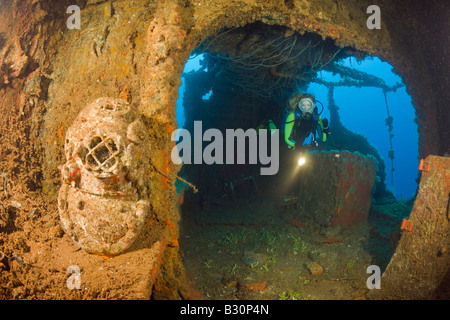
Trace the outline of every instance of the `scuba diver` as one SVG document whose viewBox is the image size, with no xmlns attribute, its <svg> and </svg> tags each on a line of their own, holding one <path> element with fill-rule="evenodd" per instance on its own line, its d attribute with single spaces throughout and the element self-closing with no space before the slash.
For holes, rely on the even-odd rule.
<svg viewBox="0 0 450 320">
<path fill-rule="evenodd" d="M 316 134 L 320 134 L 322 142 L 326 141 L 328 136 L 331 132 L 328 126 L 328 121 L 326 118 L 322 119 L 318 110 L 315 99 L 312 95 L 308 94 L 297 93 L 290 98 L 288 110 L 287 110 L 282 124 L 284 139 L 289 149 L 294 149 L 298 145 L 302 150 L 305 139 L 312 133 L 312 144 L 318 146 Z"/>
<path fill-rule="evenodd" d="M 287 147 L 284 152 L 282 171 L 283 186 L 280 192 L 285 195 L 283 198 L 283 203 L 287 203 L 292 200 L 298 201 L 299 180 L 301 176 L 298 169 L 306 164 L 306 156 L 309 146 L 304 146 L 305 139 L 312 135 L 311 140 L 311 145 L 313 148 L 319 146 L 319 141 L 322 143 L 327 141 L 328 136 L 331 132 L 328 126 L 328 121 L 326 118 L 322 119 L 320 115 L 323 110 L 323 105 L 315 99 L 312 95 L 308 94 L 297 93 L 289 99 L 289 105 L 285 110 L 281 125 L 283 139 Z M 317 107 L 316 103 L 320 103 L 322 106 L 320 113 Z"/>
</svg>

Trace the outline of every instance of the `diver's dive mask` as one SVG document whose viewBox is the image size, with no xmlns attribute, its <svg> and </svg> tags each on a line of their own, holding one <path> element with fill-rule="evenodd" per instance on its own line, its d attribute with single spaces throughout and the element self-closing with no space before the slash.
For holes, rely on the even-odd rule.
<svg viewBox="0 0 450 320">
<path fill-rule="evenodd" d="M 298 107 L 302 113 L 303 118 L 304 118 L 308 119 L 312 117 L 315 106 L 315 105 L 312 99 L 308 98 L 305 98 L 299 101 Z"/>
</svg>

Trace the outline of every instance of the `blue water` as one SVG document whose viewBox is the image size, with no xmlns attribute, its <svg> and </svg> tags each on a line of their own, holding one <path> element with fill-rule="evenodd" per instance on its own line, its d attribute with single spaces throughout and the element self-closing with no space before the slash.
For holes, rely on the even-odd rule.
<svg viewBox="0 0 450 320">
<path fill-rule="evenodd" d="M 182 83 L 179 89 L 179 95 L 177 100 L 176 117 L 178 125 L 178 129 L 183 127 L 185 122 L 185 118 L 183 104 L 183 98 L 185 90 L 185 84 L 184 86 L 185 79 L 182 75 L 181 79 Z M 187 63 L 185 65 L 183 72 L 184 73 L 194 72 L 200 69 L 200 63 L 203 58 L 203 55 L 199 55 L 197 56 L 189 59 Z M 207 69 L 204 70 L 207 71 Z"/>
<path fill-rule="evenodd" d="M 390 113 L 393 118 L 393 147 L 395 155 L 394 164 L 395 169 L 393 183 L 391 179 L 391 161 L 387 155 L 390 148 L 389 135 L 385 122 L 387 115 L 386 105 L 382 89 L 375 88 L 336 87 L 334 91 L 334 100 L 339 109 L 342 124 L 351 131 L 359 133 L 367 138 L 369 142 L 376 148 L 385 162 L 386 170 L 386 187 L 399 199 L 403 198 L 407 199 L 413 196 L 417 187 L 416 179 L 418 175 L 418 129 L 415 120 L 415 110 L 404 86 L 395 92 L 388 92 L 387 97 Z M 383 79 L 387 85 L 393 85 L 399 82 L 403 83 L 401 78 L 392 71 L 393 67 L 377 58 L 367 59 L 358 65 L 352 57 L 345 61 L 343 65 L 371 74 Z M 309 91 L 325 105 L 324 117 L 330 117 L 327 108 L 327 90 L 325 86 L 314 84 L 310 84 Z M 338 80 L 324 71 L 322 75 L 325 80 Z"/>
<path fill-rule="evenodd" d="M 342 124 L 351 131 L 359 133 L 367 138 L 369 142 L 376 148 L 385 162 L 386 170 L 386 187 L 399 199 L 410 199 L 414 194 L 417 187 L 416 179 L 418 175 L 418 130 L 415 121 L 415 110 L 412 104 L 411 98 L 403 87 L 387 94 L 389 109 L 390 113 L 393 118 L 393 147 L 395 154 L 394 165 L 395 169 L 393 182 L 391 179 L 391 161 L 388 156 L 388 151 L 390 150 L 389 133 L 385 124 L 387 113 L 384 97 L 381 89 L 376 88 L 336 87 L 334 91 L 334 100 L 339 109 Z M 366 59 L 361 63 L 357 63 L 353 57 L 343 61 L 343 65 L 371 74 L 383 79 L 389 85 L 393 85 L 399 82 L 402 83 L 402 79 L 392 71 L 392 67 L 387 63 L 377 58 Z M 310 84 L 309 93 L 313 94 L 324 106 L 323 117 L 329 118 L 329 112 L 327 108 L 327 89 L 324 85 Z M 184 82 L 184 77 L 182 77 L 182 84 L 179 89 L 179 97 L 177 103 L 177 120 L 179 129 L 184 126 L 185 120 L 182 102 L 185 89 Z M 185 74 L 199 69 L 202 55 L 188 60 L 184 69 Z M 322 79 L 330 81 L 339 79 L 326 72 L 321 72 Z M 332 122 L 329 126 L 332 130 Z"/>
</svg>

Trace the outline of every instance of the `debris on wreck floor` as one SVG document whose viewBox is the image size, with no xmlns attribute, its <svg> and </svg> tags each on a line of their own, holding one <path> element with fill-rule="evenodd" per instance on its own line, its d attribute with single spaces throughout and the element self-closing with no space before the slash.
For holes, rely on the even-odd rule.
<svg viewBox="0 0 450 320">
<path fill-rule="evenodd" d="M 352 153 L 342 153 L 338 159 L 333 152 L 322 152 L 315 155 L 316 168 L 304 173 L 303 180 L 314 175 L 318 182 L 311 191 L 301 190 L 296 197 L 289 198 L 289 205 L 285 206 L 285 199 L 266 189 L 259 187 L 261 192 L 255 193 L 248 190 L 232 199 L 226 194 L 209 190 L 207 195 L 199 201 L 199 196 L 185 196 L 182 211 L 180 248 L 185 256 L 183 261 L 190 284 L 202 299 L 254 299 L 287 300 L 314 299 L 365 299 L 369 290 L 366 284 L 368 276 L 367 269 L 370 265 L 377 265 L 384 271 L 395 249 L 396 242 L 395 235 L 400 229 L 402 219 L 408 216 L 411 210 L 411 203 L 393 199 L 371 203 L 370 191 L 374 182 L 375 167 L 371 158 Z M 341 215 L 347 217 L 346 212 L 359 213 L 356 219 L 339 219 L 329 212 L 340 213 L 339 206 L 343 208 Z M 345 202 L 349 197 L 349 189 L 355 197 L 364 198 L 366 202 L 351 201 L 354 207 L 346 207 Z M 369 197 L 364 197 L 364 184 L 368 185 Z M 328 183 L 321 183 L 321 177 L 328 177 Z M 363 169 L 369 169 L 364 175 L 357 174 Z M 330 159 L 337 159 L 334 165 L 330 165 Z M 326 170 L 322 167 L 327 163 L 330 168 Z M 315 208 L 316 215 L 309 213 Z M 323 202 L 323 206 L 318 205 L 319 200 Z M 337 173 L 330 179 L 333 171 Z M 353 185 L 359 185 L 356 191 Z M 349 165 L 353 170 L 348 170 Z"/>
<path fill-rule="evenodd" d="M 184 254 L 184 264 L 188 278 L 201 299 L 237 299 L 241 300 L 250 299 L 290 300 L 309 299 L 365 299 L 365 294 L 369 291 L 366 286 L 368 275 L 366 271 L 368 266 L 375 264 L 386 267 L 393 252 L 393 244 L 389 234 L 400 229 L 395 216 L 391 216 L 389 211 L 383 216 L 371 217 L 350 227 L 338 225 L 323 228 L 316 224 L 303 221 L 289 210 L 283 210 L 278 205 L 279 199 L 257 198 L 250 202 L 242 200 L 243 206 L 236 210 L 212 204 L 209 210 L 189 203 L 189 211 L 183 214 L 180 247 Z M 403 217 L 409 214 L 410 207 L 403 203 L 397 203 Z M 377 210 L 383 210 L 385 206 L 379 205 Z M 389 208 L 394 204 L 387 204 L 385 208 Z M 217 219 L 211 218 L 212 213 Z"/>
</svg>

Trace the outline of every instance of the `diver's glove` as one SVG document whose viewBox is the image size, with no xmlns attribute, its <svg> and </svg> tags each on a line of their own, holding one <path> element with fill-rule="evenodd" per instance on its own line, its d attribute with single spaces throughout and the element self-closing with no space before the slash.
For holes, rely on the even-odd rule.
<svg viewBox="0 0 450 320">
<path fill-rule="evenodd" d="M 291 139 L 289 139 L 290 142 L 294 144 L 294 146 L 288 145 L 288 148 L 291 150 L 295 150 L 295 147 L 296 141 L 295 141 Z"/>
</svg>

